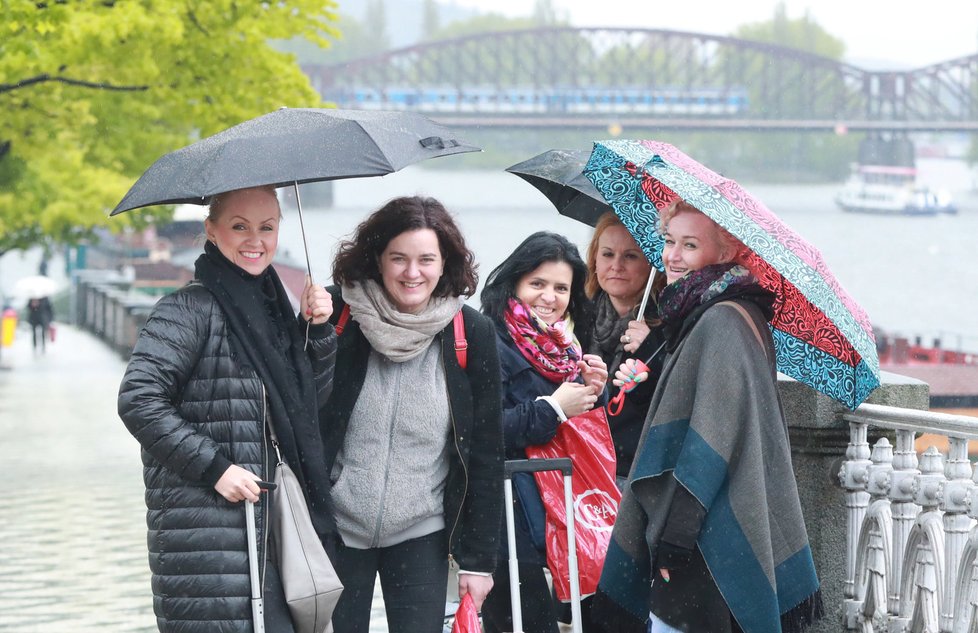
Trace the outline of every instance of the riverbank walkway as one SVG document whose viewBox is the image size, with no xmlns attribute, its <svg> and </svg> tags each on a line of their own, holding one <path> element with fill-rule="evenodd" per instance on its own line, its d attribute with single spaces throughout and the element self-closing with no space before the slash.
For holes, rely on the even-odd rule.
<svg viewBox="0 0 978 633">
<path fill-rule="evenodd" d="M 146 547 L 145 511 L 139 447 L 116 414 L 116 395 L 126 363 L 98 339 L 69 325 L 58 324 L 56 342 L 49 343 L 45 355 L 33 353 L 29 331 L 19 327 L 12 346 L 0 352 L 0 456 L 5 474 L 0 489 L 0 630 L 21 633 L 151 633 L 156 631 Z M 387 632 L 378 587 L 370 633 Z"/>
</svg>

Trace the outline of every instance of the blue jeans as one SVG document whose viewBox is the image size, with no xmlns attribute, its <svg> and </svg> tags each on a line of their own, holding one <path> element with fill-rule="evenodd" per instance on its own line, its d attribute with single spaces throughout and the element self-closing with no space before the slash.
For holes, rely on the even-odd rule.
<svg viewBox="0 0 978 633">
<path fill-rule="evenodd" d="M 355 549 L 339 544 L 333 563 L 344 588 L 332 618 L 335 633 L 368 633 L 376 578 L 379 573 L 386 612 L 389 633 L 441 633 L 444 624 L 448 571 L 448 545 L 445 529 L 435 533 L 385 548 Z"/>
</svg>

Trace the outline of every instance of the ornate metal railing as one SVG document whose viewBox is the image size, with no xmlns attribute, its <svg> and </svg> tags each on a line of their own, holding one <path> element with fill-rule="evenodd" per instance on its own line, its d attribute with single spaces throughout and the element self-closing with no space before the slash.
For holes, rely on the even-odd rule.
<svg viewBox="0 0 978 633">
<path fill-rule="evenodd" d="M 845 587 L 844 624 L 848 630 L 879 633 L 926 632 L 970 633 L 978 630 L 978 472 L 969 460 L 968 439 L 978 439 L 978 418 L 876 405 L 865 404 L 843 418 L 849 423 L 850 440 L 839 478 L 845 492 L 848 525 Z M 948 442 L 944 453 L 932 444 L 918 456 L 915 446 L 919 434 L 933 434 Z M 871 448 L 867 438 L 878 435 Z"/>
</svg>

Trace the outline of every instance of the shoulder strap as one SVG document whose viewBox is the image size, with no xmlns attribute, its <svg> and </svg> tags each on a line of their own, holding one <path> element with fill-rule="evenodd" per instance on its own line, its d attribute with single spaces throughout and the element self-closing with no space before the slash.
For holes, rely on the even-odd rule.
<svg viewBox="0 0 978 633">
<path fill-rule="evenodd" d="M 335 327 L 335 329 L 337 336 L 341 335 L 350 316 L 350 311 L 349 304 L 344 304 Z"/>
<path fill-rule="evenodd" d="M 463 311 L 459 310 L 453 319 L 454 337 L 454 347 L 459 364 L 464 371 L 467 367 L 467 340 L 465 336 Z M 350 313 L 350 309 L 348 304 L 344 304 L 335 327 L 336 332 L 338 336 L 342 334 L 349 319 Z"/>
<path fill-rule="evenodd" d="M 454 334 L 454 347 L 459 365 L 464 371 L 467 367 L 467 342 L 464 329 L 464 319 L 462 310 L 460 309 L 453 318 Z"/>
<path fill-rule="evenodd" d="M 735 301 L 725 301 L 721 304 L 729 305 L 737 310 L 742 315 L 749 325 L 769 361 L 767 346 L 764 341 L 758 329 L 754 319 L 748 312 L 744 306 Z"/>
</svg>

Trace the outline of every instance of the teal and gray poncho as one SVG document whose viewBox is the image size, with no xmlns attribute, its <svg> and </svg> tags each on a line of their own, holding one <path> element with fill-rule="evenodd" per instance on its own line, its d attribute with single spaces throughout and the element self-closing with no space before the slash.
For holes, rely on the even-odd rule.
<svg viewBox="0 0 978 633">
<path fill-rule="evenodd" d="M 750 301 L 724 301 L 707 307 L 667 358 L 623 498 L 599 586 L 599 600 L 609 600 L 620 619 L 611 631 L 642 631 L 649 612 L 654 559 L 678 483 L 706 509 L 696 539 L 696 548 L 709 570 L 704 582 L 716 582 L 703 591 L 718 591 L 738 626 L 747 633 L 796 632 L 822 614 L 819 588 L 792 469 L 787 429 L 778 398 L 770 333 L 759 308 Z M 677 614 L 655 613 L 673 626 L 684 628 Z"/>
</svg>

